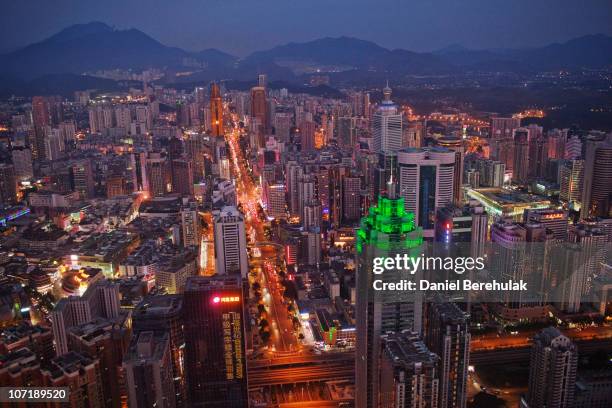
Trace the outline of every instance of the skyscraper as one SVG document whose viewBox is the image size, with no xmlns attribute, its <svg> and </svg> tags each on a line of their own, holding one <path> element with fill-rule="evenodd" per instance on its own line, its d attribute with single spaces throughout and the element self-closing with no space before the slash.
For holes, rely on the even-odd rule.
<svg viewBox="0 0 612 408">
<path fill-rule="evenodd" d="M 184 296 L 184 326 L 186 343 L 185 358 L 189 399 L 192 406 L 210 408 L 248 408 L 247 377 L 245 358 L 244 321 L 244 309 L 241 277 L 223 276 L 221 277 L 193 277 L 188 280 Z"/>
<path fill-rule="evenodd" d="M 408 148 L 398 151 L 398 157 L 400 196 L 404 199 L 406 211 L 414 213 L 417 225 L 423 227 L 426 236 L 433 237 L 434 222 L 436 209 L 453 202 L 453 193 L 455 162 L 455 153 L 445 148 L 436 147 L 432 148 Z"/>
<path fill-rule="evenodd" d="M 348 222 L 357 221 L 361 215 L 361 178 L 356 175 L 347 175 L 342 178 L 342 218 L 343 222 Z"/>
<path fill-rule="evenodd" d="M 462 140 L 456 137 L 450 136 L 445 136 L 437 139 L 437 144 L 450 150 L 455 152 L 455 166 L 453 180 L 453 200 L 455 204 L 460 205 L 463 200 L 463 193 L 462 189 L 463 185 L 464 161 L 465 149 Z"/>
<path fill-rule="evenodd" d="M 170 344 L 168 333 L 157 333 L 150 331 L 142 331 L 135 336 L 129 349 L 123 364 L 127 385 L 129 406 L 133 408 L 148 407 L 172 408 L 176 407 Z"/>
<path fill-rule="evenodd" d="M 528 181 L 529 173 L 529 131 L 524 128 L 515 129 L 514 138 L 514 151 L 513 166 L 512 168 L 513 172 L 512 179 L 519 183 L 525 183 Z"/>
<path fill-rule="evenodd" d="M 223 121 L 223 106 L 222 99 L 219 87 L 216 83 L 211 83 L 210 99 L 210 103 L 212 134 L 214 136 L 223 136 L 224 132 Z"/>
<path fill-rule="evenodd" d="M 373 116 L 372 120 L 373 152 L 387 152 L 396 151 L 402 148 L 402 116 L 397 105 L 391 99 L 392 89 L 387 85 L 383 90 L 383 100 L 377 109 Z"/>
<path fill-rule="evenodd" d="M 17 199 L 17 185 L 15 175 L 15 169 L 13 165 L 5 163 L 0 163 L 0 204 L 5 205 L 10 205 L 15 203 Z"/>
<path fill-rule="evenodd" d="M 422 240 L 422 230 L 416 226 L 414 214 L 406 212 L 403 198 L 396 196 L 394 183 L 390 182 L 387 187 L 388 197 L 379 197 L 377 206 L 370 208 L 368 215 L 362 218 L 360 227 L 357 232 L 356 304 L 357 340 L 355 362 L 356 388 L 356 408 L 377 408 L 377 399 L 380 391 L 379 386 L 381 335 L 390 331 L 397 332 L 410 329 L 420 333 L 422 308 L 419 294 L 407 292 L 390 294 L 373 290 L 372 285 L 375 276 L 372 271 L 374 257 L 393 257 L 399 254 L 420 254 Z M 385 277 L 393 281 L 392 272 L 387 271 Z"/>
<path fill-rule="evenodd" d="M 608 216 L 611 207 L 612 195 L 612 135 L 608 135 L 606 139 L 602 140 L 598 139 L 591 139 L 587 141 L 586 151 L 584 163 L 584 182 L 582 198 L 581 214 L 581 218 L 586 218 L 590 216 Z"/>
<path fill-rule="evenodd" d="M 512 117 L 508 118 L 498 117 L 493 117 L 491 121 L 491 139 L 512 139 L 514 130 L 520 127 L 521 123 L 520 118 L 516 118 Z"/>
<path fill-rule="evenodd" d="M 267 113 L 267 108 L 266 91 L 264 87 L 259 86 L 251 88 L 251 117 L 257 120 L 260 127 L 261 133 L 266 134 L 268 130 Z"/>
<path fill-rule="evenodd" d="M 526 399 L 522 401 L 522 406 L 529 408 L 543 407 L 550 408 L 568 408 L 573 407 L 574 400 L 578 355 L 576 347 L 569 338 L 563 335 L 557 328 L 550 327 L 543 330 L 534 337 L 531 351 L 528 393 Z"/>
<path fill-rule="evenodd" d="M 215 272 L 219 275 L 236 274 L 246 278 L 248 271 L 248 267 L 247 246 L 244 219 L 242 214 L 234 206 L 225 206 L 214 219 L 214 231 L 215 263 Z"/>
<path fill-rule="evenodd" d="M 452 408 L 465 408 L 467 399 L 467 380 L 468 376 L 470 335 L 467 316 L 453 303 L 437 298 L 432 302 L 426 304 L 427 310 L 424 322 L 424 335 L 425 341 L 430 351 L 440 356 L 440 374 L 438 406 Z"/>
</svg>

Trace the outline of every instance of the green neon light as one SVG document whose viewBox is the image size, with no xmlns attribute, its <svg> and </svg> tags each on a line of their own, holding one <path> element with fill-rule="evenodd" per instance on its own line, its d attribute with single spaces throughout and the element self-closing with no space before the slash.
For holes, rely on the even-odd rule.
<svg viewBox="0 0 612 408">
<path fill-rule="evenodd" d="M 361 223 L 356 235 L 356 248 L 359 254 L 363 251 L 364 245 L 375 245 L 381 249 L 406 249 L 415 248 L 423 243 L 422 229 L 416 227 L 414 214 L 405 211 L 403 198 L 391 199 L 379 196 L 377 206 L 370 207 L 368 214 L 361 219 Z"/>
</svg>

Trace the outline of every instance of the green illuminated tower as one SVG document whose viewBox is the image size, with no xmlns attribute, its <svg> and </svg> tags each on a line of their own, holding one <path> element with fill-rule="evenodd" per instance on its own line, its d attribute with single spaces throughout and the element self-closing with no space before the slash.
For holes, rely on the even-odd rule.
<svg viewBox="0 0 612 408">
<path fill-rule="evenodd" d="M 356 369 L 356 408 L 371 408 L 378 407 L 379 383 L 379 356 L 381 345 L 381 335 L 390 332 L 400 332 L 406 329 L 421 332 L 422 301 L 419 292 L 400 291 L 393 293 L 373 291 L 372 286 L 374 279 L 380 279 L 386 282 L 396 282 L 403 278 L 409 278 L 406 271 L 386 271 L 380 275 L 373 274 L 373 260 L 377 257 L 394 257 L 398 255 L 420 256 L 423 239 L 422 229 L 416 226 L 414 214 L 405 211 L 404 199 L 397 197 L 395 184 L 392 175 L 387 185 L 387 197 L 379 196 L 378 205 L 369 209 L 369 213 L 362 218 L 360 227 L 357 231 L 357 274 L 356 284 L 357 288 L 356 309 L 357 331 Z"/>
</svg>

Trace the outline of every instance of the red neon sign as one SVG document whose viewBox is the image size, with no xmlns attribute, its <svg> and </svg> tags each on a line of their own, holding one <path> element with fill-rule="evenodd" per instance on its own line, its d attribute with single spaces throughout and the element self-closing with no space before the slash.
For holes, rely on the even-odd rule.
<svg viewBox="0 0 612 408">
<path fill-rule="evenodd" d="M 212 299 L 212 303 L 216 304 L 223 303 L 236 303 L 240 301 L 240 297 L 238 296 L 214 296 Z"/>
</svg>

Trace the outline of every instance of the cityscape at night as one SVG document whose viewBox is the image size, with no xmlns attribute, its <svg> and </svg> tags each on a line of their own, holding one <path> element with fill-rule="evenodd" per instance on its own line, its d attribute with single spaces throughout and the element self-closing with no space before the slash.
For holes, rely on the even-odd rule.
<svg viewBox="0 0 612 408">
<path fill-rule="evenodd" d="M 523 2 L 428 0 L 376 2 L 357 0 L 297 2 L 268 1 L 35 0 L 0 3 L 0 407 L 176 408 L 610 408 L 612 403 L 612 3 L 596 0 Z"/>
</svg>

